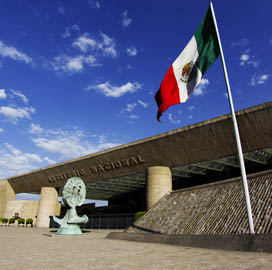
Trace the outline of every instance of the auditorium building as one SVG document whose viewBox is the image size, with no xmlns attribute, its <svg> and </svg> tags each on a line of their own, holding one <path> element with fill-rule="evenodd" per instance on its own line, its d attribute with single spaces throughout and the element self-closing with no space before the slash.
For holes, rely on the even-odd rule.
<svg viewBox="0 0 272 270">
<path fill-rule="evenodd" d="M 240 169 L 231 115 L 227 114 L 222 116 L 126 144 L 54 165 L 7 178 L 0 181 L 0 217 L 11 218 L 16 212 L 22 217 L 34 217 L 37 227 L 49 227 L 49 216 L 60 215 L 61 205 L 57 202 L 58 196 L 62 197 L 62 188 L 70 177 L 77 176 L 83 179 L 86 185 L 86 199 L 99 200 L 108 200 L 108 212 L 133 213 L 154 208 L 160 199 L 171 193 L 186 190 L 191 190 L 197 187 L 206 187 L 240 177 Z M 270 172 L 272 161 L 272 101 L 239 111 L 236 114 L 243 150 L 246 169 L 248 175 Z M 15 194 L 24 193 L 40 194 L 40 201 L 29 201 L 15 200 Z M 198 207 L 203 203 L 198 201 Z"/>
</svg>

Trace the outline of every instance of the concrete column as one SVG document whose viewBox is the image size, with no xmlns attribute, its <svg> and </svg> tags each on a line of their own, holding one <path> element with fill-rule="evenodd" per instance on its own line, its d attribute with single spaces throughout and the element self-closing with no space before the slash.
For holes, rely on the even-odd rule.
<svg viewBox="0 0 272 270">
<path fill-rule="evenodd" d="M 55 213 L 55 216 L 59 216 L 61 212 L 61 203 L 59 202 L 57 202 Z"/>
<path fill-rule="evenodd" d="M 7 180 L 1 180 L 0 183 L 0 217 L 4 217 L 5 212 L 7 203 L 10 200 L 14 200 L 15 198 L 15 193 L 13 189 Z M 13 216 L 9 217 L 10 218 Z M 14 213 L 13 214 L 14 216 Z"/>
<path fill-rule="evenodd" d="M 171 191 L 172 191 L 172 178 L 170 169 L 168 167 L 160 166 L 155 166 L 147 169 L 146 175 L 147 181 L 147 210 L 148 210 L 161 198 L 167 193 Z"/>
<path fill-rule="evenodd" d="M 36 225 L 37 227 L 41 227 L 48 228 L 49 226 L 49 220 L 50 222 L 49 216 L 52 216 L 56 214 L 56 208 L 57 204 L 58 194 L 55 188 L 51 187 L 42 187 L 40 195 L 40 200 L 38 210 L 37 221 Z"/>
</svg>

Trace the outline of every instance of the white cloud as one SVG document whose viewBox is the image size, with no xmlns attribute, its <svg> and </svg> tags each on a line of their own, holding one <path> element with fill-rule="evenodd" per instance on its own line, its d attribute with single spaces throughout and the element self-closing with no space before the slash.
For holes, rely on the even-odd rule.
<svg viewBox="0 0 272 270">
<path fill-rule="evenodd" d="M 253 86 L 264 84 L 265 84 L 268 79 L 269 79 L 270 75 L 268 74 L 256 74 L 258 73 L 254 74 L 252 78 L 251 77 L 250 85 Z"/>
<path fill-rule="evenodd" d="M 96 8 L 100 8 L 101 6 L 99 1 L 97 1 L 95 2 Z"/>
<path fill-rule="evenodd" d="M 240 65 L 243 66 L 248 65 L 252 65 L 253 67 L 257 67 L 259 63 L 259 62 L 255 60 L 256 58 L 256 56 L 250 55 L 250 50 L 248 49 L 241 55 L 240 60 Z"/>
<path fill-rule="evenodd" d="M 187 108 L 191 111 L 197 108 L 194 106 L 190 106 Z"/>
<path fill-rule="evenodd" d="M 43 133 L 44 130 L 37 124 L 38 125 L 36 125 L 32 123 L 30 125 L 29 133 L 34 134 L 38 134 Z"/>
<path fill-rule="evenodd" d="M 20 91 L 12 90 L 12 93 L 17 96 L 20 97 L 25 104 L 28 104 L 28 100 L 29 101 L 27 97 Z"/>
<path fill-rule="evenodd" d="M 0 89 L 0 99 L 6 99 L 7 97 L 6 92 L 5 94 L 5 89 Z"/>
<path fill-rule="evenodd" d="M 138 100 L 138 103 L 144 107 L 145 108 L 149 107 L 148 106 L 148 104 L 140 100 Z"/>
<path fill-rule="evenodd" d="M 103 40 L 102 43 L 99 44 L 99 47 L 103 47 L 112 45 L 113 42 L 114 44 L 114 42 L 113 38 L 111 38 L 107 35 L 102 32 L 100 32 L 100 34 Z"/>
<path fill-rule="evenodd" d="M 155 92 L 156 91 L 152 88 L 151 88 L 148 93 L 150 93 L 148 94 L 154 96 Z"/>
<path fill-rule="evenodd" d="M 72 42 L 72 46 L 80 50 L 82 54 L 75 56 L 70 56 L 66 54 L 62 54 L 54 58 L 49 64 L 55 71 L 61 71 L 66 72 L 71 74 L 81 72 L 84 70 L 84 66 L 87 65 L 93 67 L 101 66 L 101 64 L 97 62 L 97 58 L 88 52 L 93 50 L 96 56 L 109 56 L 113 58 L 117 57 L 117 54 L 115 40 L 102 32 L 99 32 L 99 37 L 97 40 L 91 37 L 89 33 L 85 33 L 77 38 Z M 68 27 L 62 37 L 67 37 L 71 36 L 71 30 L 80 31 L 79 27 L 76 25 L 74 25 L 69 28 Z"/>
<path fill-rule="evenodd" d="M 62 54 L 62 55 L 55 57 L 53 62 L 51 64 L 54 70 L 57 71 L 61 71 L 70 73 L 70 74 L 78 72 L 82 72 L 84 68 L 84 64 L 87 64 L 88 66 L 93 67 L 99 66 L 102 64 L 97 63 L 97 59 L 93 56 L 91 55 L 85 56 L 81 55 L 73 57 L 67 56 L 69 55 Z"/>
<path fill-rule="evenodd" d="M 203 94 L 205 93 L 204 90 L 207 86 L 208 84 L 209 86 L 209 80 L 207 79 L 202 79 L 198 86 L 194 89 L 193 94 L 195 96 L 205 95 Z"/>
<path fill-rule="evenodd" d="M 175 120 L 172 115 L 173 114 L 169 113 L 168 116 L 169 121 L 173 124 L 179 124 L 182 122 L 179 120 Z"/>
<path fill-rule="evenodd" d="M 0 109 L 0 117 L 2 116 L 3 119 L 14 124 L 17 124 L 19 120 L 24 119 L 29 119 L 31 118 L 31 114 L 33 114 L 36 112 L 34 108 L 30 106 L 20 107 L 15 104 L 12 100 L 12 105 L 6 106 L 1 106 Z M 16 96 L 20 98 L 23 102 L 27 104 L 28 100 L 26 96 L 20 91 L 12 90 L 11 91 L 12 94 L 7 95 L 4 89 L 0 89 L 0 96 L 3 98 L 8 98 L 13 99 L 15 95 Z"/>
<path fill-rule="evenodd" d="M 71 36 L 73 32 L 80 32 L 80 27 L 77 25 L 75 24 L 69 27 L 67 27 L 66 26 L 65 31 L 62 35 L 63 38 L 67 38 Z"/>
<path fill-rule="evenodd" d="M 102 6 L 101 5 L 99 1 L 88 0 L 88 4 L 89 4 L 91 8 L 95 8 L 98 9 Z"/>
<path fill-rule="evenodd" d="M 32 107 L 17 108 L 13 107 L 6 106 L 2 106 L 1 108 L 0 106 L 0 115 L 2 115 L 10 122 L 14 124 L 17 124 L 19 120 L 25 118 L 30 119 L 30 115 L 34 113 L 35 113 L 35 109 Z"/>
<path fill-rule="evenodd" d="M 108 140 L 106 136 L 104 135 L 100 135 L 98 138 L 98 149 L 100 149 L 96 151 L 99 151 L 105 149 L 112 148 L 120 144 L 113 143 L 109 141 Z"/>
<path fill-rule="evenodd" d="M 97 63 L 96 64 L 97 60 L 94 56 L 90 55 L 89 55 L 84 58 L 84 62 L 91 67 L 100 66 L 102 65 Z"/>
<path fill-rule="evenodd" d="M 121 112 L 121 113 L 128 112 L 132 112 L 135 108 L 137 105 L 138 104 L 134 103 L 132 104 L 128 104 L 127 103 L 126 108 L 122 109 Z"/>
<path fill-rule="evenodd" d="M 128 13 L 129 12 L 125 11 L 121 14 L 122 19 L 122 23 L 123 27 L 127 27 L 132 23 L 132 19 L 128 17 Z"/>
<path fill-rule="evenodd" d="M 250 56 L 249 58 L 249 55 L 245 54 L 243 54 L 240 58 L 241 61 L 245 62 L 245 61 L 249 60 Z"/>
<path fill-rule="evenodd" d="M 42 163 L 42 159 L 37 155 L 35 154 L 25 153 L 25 156 L 29 159 L 27 160 L 31 161 L 39 163 Z"/>
<path fill-rule="evenodd" d="M 65 13 L 64 8 L 63 6 L 59 6 L 58 9 L 59 13 L 62 15 Z"/>
<path fill-rule="evenodd" d="M 127 93 L 132 93 L 136 92 L 143 87 L 142 86 L 142 85 L 137 82 L 131 83 L 132 82 L 127 82 L 126 84 L 119 86 L 111 85 L 107 80 L 107 82 L 96 85 L 89 85 L 87 88 L 87 90 L 89 90 L 93 89 L 103 94 L 107 97 L 116 97 L 114 98 L 120 97 Z"/>
<path fill-rule="evenodd" d="M 80 144 L 80 141 L 76 138 L 71 137 L 69 138 L 50 139 L 44 138 L 37 138 L 33 139 L 33 141 L 36 145 L 38 147 L 42 148 L 47 151 L 53 153 L 57 153 L 61 154 L 62 158 L 70 158 L 77 157 L 83 154 L 87 154 L 86 150 L 88 150 L 84 147 L 85 146 Z"/>
<path fill-rule="evenodd" d="M 5 45 L 1 40 L 0 42 L 0 54 L 1 56 L 10 58 L 14 60 L 22 61 L 29 64 L 32 63 L 32 59 L 30 57 L 16 49 L 15 47 Z"/>
<path fill-rule="evenodd" d="M 104 135 L 99 136 L 97 135 L 89 134 L 75 127 L 71 129 L 53 129 L 49 130 L 43 129 L 39 126 L 44 131 L 41 133 L 33 133 L 31 140 L 37 147 L 48 153 L 43 157 L 34 153 L 23 152 L 12 145 L 7 143 L 0 145 L 0 178 L 11 176 L 28 171 L 69 159 L 75 158 L 110 148 L 120 145 Z M 50 153 L 56 156 L 52 159 L 49 154 Z"/>
<path fill-rule="evenodd" d="M 237 42 L 233 42 L 231 43 L 231 47 L 233 47 L 237 46 L 244 47 L 248 45 L 249 44 L 249 40 L 245 38 L 242 38 L 241 40 Z"/>
<path fill-rule="evenodd" d="M 85 33 L 76 39 L 72 44 L 73 47 L 79 48 L 81 52 L 85 53 L 90 50 L 94 50 L 102 52 L 102 55 L 107 56 L 114 58 L 117 56 L 117 52 L 115 48 L 116 47 L 115 40 L 104 33 L 100 31 L 100 34 L 101 40 L 95 40 L 95 39 L 91 37 L 89 33 Z"/>
<path fill-rule="evenodd" d="M 49 131 L 46 131 L 43 137 L 32 138 L 32 140 L 36 146 L 41 148 L 50 153 L 59 154 L 61 160 L 66 159 L 74 158 L 89 154 L 96 152 L 119 145 L 119 144 L 111 142 L 104 136 L 100 136 L 94 140 L 95 142 L 93 143 L 85 139 L 87 137 L 84 131 L 80 130 L 73 131 L 61 130 L 53 130 Z"/>
<path fill-rule="evenodd" d="M 72 46 L 77 47 L 83 52 L 85 53 L 89 50 L 87 49 L 93 49 L 97 46 L 97 42 L 94 39 L 90 38 L 89 34 L 88 33 L 84 33 L 84 34 L 77 38 L 72 44 Z"/>
<path fill-rule="evenodd" d="M 117 56 L 117 52 L 115 48 L 116 44 L 115 45 L 115 40 L 102 32 L 100 32 L 100 34 L 103 40 L 102 43 L 98 43 L 98 47 L 102 52 L 104 56 L 112 56 L 110 57 L 115 58 Z"/>
<path fill-rule="evenodd" d="M 5 147 L 0 148 L 0 178 L 2 178 L 16 175 L 17 174 L 29 171 L 35 169 L 36 169 L 41 166 L 42 160 L 37 154 L 31 153 L 25 153 L 20 150 L 16 148 L 12 145 L 8 143 L 4 143 L 3 146 Z"/>
<path fill-rule="evenodd" d="M 0 128 L 0 133 L 4 132 L 4 129 L 2 128 Z"/>
<path fill-rule="evenodd" d="M 9 151 L 14 155 L 16 156 L 22 153 L 21 152 L 21 151 L 15 148 L 11 145 L 7 143 L 4 144 Z"/>
<path fill-rule="evenodd" d="M 199 87 L 198 87 L 193 91 L 193 95 L 195 96 L 199 96 L 204 94 L 203 89 Z"/>
<path fill-rule="evenodd" d="M 137 115 L 131 115 L 130 114 L 129 119 L 138 119 L 140 117 Z"/>
<path fill-rule="evenodd" d="M 76 56 L 78 57 L 71 58 L 67 61 L 66 66 L 67 69 L 73 72 L 77 72 L 82 70 L 83 68 L 83 57 L 81 56 Z"/>
<path fill-rule="evenodd" d="M 114 47 L 108 47 L 103 50 L 103 55 L 106 56 L 112 56 L 110 57 L 115 58 L 117 56 L 117 52 Z"/>
<path fill-rule="evenodd" d="M 127 48 L 127 54 L 130 56 L 136 56 L 138 52 L 136 48 L 134 47 L 129 47 L 131 48 Z"/>
<path fill-rule="evenodd" d="M 49 159 L 51 158 L 45 157 L 42 159 L 47 163 L 51 165 L 55 164 L 56 162 L 56 161 Z"/>
</svg>

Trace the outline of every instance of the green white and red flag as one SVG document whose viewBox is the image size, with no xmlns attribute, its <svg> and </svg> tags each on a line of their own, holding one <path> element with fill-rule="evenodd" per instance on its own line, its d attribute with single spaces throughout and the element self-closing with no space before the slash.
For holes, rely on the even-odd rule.
<svg viewBox="0 0 272 270">
<path fill-rule="evenodd" d="M 217 37 L 215 26 L 212 15 L 211 7 L 209 7 L 204 19 L 191 39 L 185 48 L 169 68 L 162 82 L 158 91 L 155 96 L 155 99 L 158 105 L 157 120 L 159 120 L 163 112 L 167 110 L 169 106 L 186 102 L 194 89 L 200 82 L 207 69 L 216 59 L 220 53 L 219 43 Z"/>
</svg>

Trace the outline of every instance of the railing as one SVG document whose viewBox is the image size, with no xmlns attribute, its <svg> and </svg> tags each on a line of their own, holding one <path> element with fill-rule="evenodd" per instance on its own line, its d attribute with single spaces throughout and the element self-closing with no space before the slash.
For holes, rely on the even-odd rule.
<svg viewBox="0 0 272 270">
<path fill-rule="evenodd" d="M 88 222 L 85 224 L 80 224 L 80 228 L 91 229 L 125 229 L 132 225 L 133 224 L 134 214 L 132 213 L 127 213 L 125 214 L 109 214 L 97 215 L 99 214 L 91 215 L 87 215 L 88 217 Z M 50 216 L 50 223 L 49 227 L 52 228 L 58 228 L 59 224 L 54 221 L 52 216 Z M 62 218 L 65 216 L 58 216 L 58 218 Z"/>
</svg>

